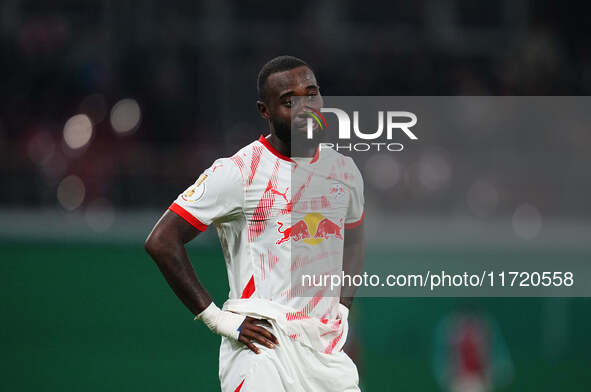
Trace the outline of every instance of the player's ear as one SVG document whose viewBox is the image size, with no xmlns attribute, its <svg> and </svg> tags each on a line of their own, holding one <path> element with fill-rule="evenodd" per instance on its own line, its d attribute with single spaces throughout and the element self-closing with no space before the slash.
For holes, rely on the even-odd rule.
<svg viewBox="0 0 591 392">
<path fill-rule="evenodd" d="M 259 100 L 258 99 L 256 103 L 257 107 L 257 110 L 262 118 L 266 120 L 269 120 L 270 118 L 270 114 L 269 110 L 267 106 L 263 101 Z"/>
</svg>

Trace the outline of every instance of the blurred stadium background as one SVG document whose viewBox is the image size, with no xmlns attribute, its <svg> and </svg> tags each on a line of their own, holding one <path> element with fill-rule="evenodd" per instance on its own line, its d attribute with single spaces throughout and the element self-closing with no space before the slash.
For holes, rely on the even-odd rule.
<svg viewBox="0 0 591 392">
<path fill-rule="evenodd" d="M 0 32 L 2 80 L 0 114 L 0 321 L 2 384 L 3 390 L 217 390 L 217 340 L 192 318 L 168 288 L 141 245 L 161 211 L 217 157 L 228 155 L 258 137 L 265 125 L 255 112 L 256 73 L 267 60 L 282 53 L 301 57 L 311 64 L 326 95 L 588 95 L 591 90 L 591 55 L 588 17 L 583 3 L 521 0 L 499 1 L 439 0 L 371 2 L 325 0 L 288 3 L 201 1 L 143 2 L 4 0 L 0 5 Z M 415 149 L 396 161 L 371 163 L 384 166 L 383 174 L 366 178 L 369 231 L 375 233 L 367 257 L 381 257 L 379 242 L 395 243 L 392 260 L 480 258 L 552 259 L 576 258 L 589 260 L 589 179 L 591 132 L 586 128 L 576 132 L 541 134 L 537 145 L 518 135 L 500 142 L 494 133 L 448 142 L 445 149 Z M 355 303 L 350 351 L 359 366 L 364 390 L 487 390 L 590 391 L 591 318 L 588 298 L 416 299 L 362 298 Z M 212 229 L 189 248 L 198 273 L 220 305 L 227 294 L 223 257 Z M 492 145 L 500 155 L 475 169 L 473 157 Z M 390 193 L 389 203 L 372 199 L 372 189 Z M 379 230 L 388 222 L 391 231 Z"/>
</svg>

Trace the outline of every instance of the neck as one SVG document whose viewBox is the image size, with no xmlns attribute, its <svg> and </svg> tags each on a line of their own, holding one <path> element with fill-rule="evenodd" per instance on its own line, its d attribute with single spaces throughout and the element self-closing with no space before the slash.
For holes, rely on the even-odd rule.
<svg viewBox="0 0 591 392">
<path fill-rule="evenodd" d="M 272 146 L 280 153 L 285 156 L 290 157 L 291 157 L 291 145 L 283 141 L 273 132 L 271 132 L 271 135 L 267 137 L 267 139 Z"/>
<path fill-rule="evenodd" d="M 273 148 L 274 148 L 281 154 L 287 157 L 292 157 L 291 143 L 286 142 L 281 139 L 271 130 L 270 135 L 266 138 Z M 316 144 L 310 144 L 312 145 L 301 148 L 295 153 L 300 157 L 313 157 L 316 155 L 318 147 Z"/>
</svg>

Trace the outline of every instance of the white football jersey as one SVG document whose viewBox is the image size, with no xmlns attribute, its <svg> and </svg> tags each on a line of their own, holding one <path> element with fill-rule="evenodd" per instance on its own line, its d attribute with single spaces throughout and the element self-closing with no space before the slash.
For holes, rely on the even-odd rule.
<svg viewBox="0 0 591 392">
<path fill-rule="evenodd" d="M 262 135 L 259 139 L 241 149 L 231 157 L 217 159 L 169 208 L 202 232 L 211 224 L 216 227 L 225 258 L 230 290 L 225 309 L 255 316 L 273 318 L 284 324 L 292 337 L 328 353 L 340 348 L 346 339 L 337 311 L 339 295 L 319 286 L 302 286 L 301 275 L 305 273 L 327 274 L 341 273 L 345 230 L 361 223 L 364 215 L 363 181 L 360 173 L 352 159 L 330 149 L 322 149 L 312 158 L 294 160 L 281 154 Z"/>
</svg>

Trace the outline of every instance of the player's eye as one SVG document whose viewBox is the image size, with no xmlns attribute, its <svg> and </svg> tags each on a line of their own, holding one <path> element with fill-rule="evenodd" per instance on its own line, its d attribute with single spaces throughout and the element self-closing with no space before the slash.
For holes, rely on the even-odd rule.
<svg viewBox="0 0 591 392">
<path fill-rule="evenodd" d="M 291 107 L 292 106 L 291 101 L 287 101 L 282 104 L 287 107 Z"/>
</svg>

